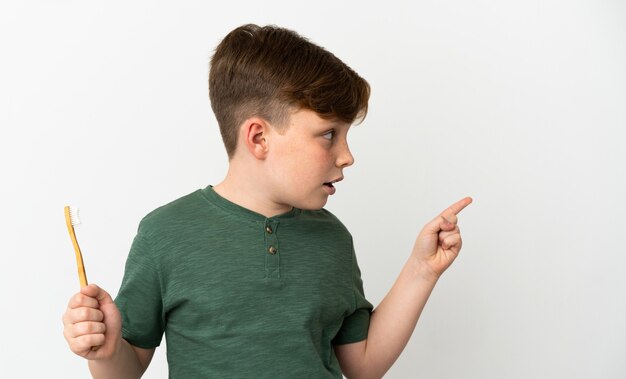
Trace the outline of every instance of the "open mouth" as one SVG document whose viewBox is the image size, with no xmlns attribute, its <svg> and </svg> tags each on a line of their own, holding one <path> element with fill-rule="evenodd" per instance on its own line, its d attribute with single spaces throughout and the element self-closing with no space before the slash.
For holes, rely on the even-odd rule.
<svg viewBox="0 0 626 379">
<path fill-rule="evenodd" d="M 328 187 L 330 188 L 334 188 L 334 183 L 336 183 L 344 179 L 342 177 L 335 180 L 328 182 L 323 183 L 323 185 Z"/>
<path fill-rule="evenodd" d="M 335 194 L 335 188 L 334 184 L 343 180 L 343 178 L 339 178 L 328 182 L 324 183 L 324 187 L 330 196 Z"/>
</svg>

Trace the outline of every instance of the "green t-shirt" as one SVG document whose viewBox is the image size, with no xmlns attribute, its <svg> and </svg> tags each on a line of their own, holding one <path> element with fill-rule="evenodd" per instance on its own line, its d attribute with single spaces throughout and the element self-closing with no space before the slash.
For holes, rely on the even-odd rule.
<svg viewBox="0 0 626 379">
<path fill-rule="evenodd" d="M 341 378 L 341 370 L 331 345 L 357 342 L 366 339 L 372 306 L 365 298 L 350 234 L 340 221 L 327 210 L 309 211 L 297 209 L 269 218 L 239 206 L 221 197 L 210 186 L 185 196 L 150 213 L 141 222 L 127 261 L 124 278 L 116 300 L 123 317 L 123 337 L 136 347 L 149 348 L 158 347 L 165 332 L 170 378 Z"/>
</svg>

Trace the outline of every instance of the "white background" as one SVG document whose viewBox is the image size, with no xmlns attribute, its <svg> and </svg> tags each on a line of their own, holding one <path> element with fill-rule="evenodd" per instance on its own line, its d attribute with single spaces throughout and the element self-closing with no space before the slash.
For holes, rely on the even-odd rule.
<svg viewBox="0 0 626 379">
<path fill-rule="evenodd" d="M 61 316 L 78 283 L 73 253 L 63 217 L 64 204 L 79 206 L 83 223 L 77 230 L 85 257 L 89 279 L 115 294 L 120 284 L 126 254 L 140 218 L 155 207 L 223 178 L 228 163 L 207 98 L 208 61 L 213 48 L 232 28 L 247 22 L 290 27 L 336 54 L 369 81 L 373 89 L 368 119 L 349 133 L 356 162 L 327 205 L 353 232 L 368 297 L 377 305 L 399 272 L 422 225 L 453 202 L 468 194 L 476 201 L 460 215 L 465 248 L 434 291 L 409 344 L 387 378 L 626 378 L 626 263 L 624 239 L 626 88 L 626 2 L 591 0 L 345 2 L 320 0 L 304 3 L 268 1 L 195 2 L 125 1 L 4 1 L 0 7 L 0 161 L 1 167 L 0 208 L 2 212 L 0 311 L 2 326 L 1 377 L 86 378 L 86 363 L 69 351 L 62 336 Z M 144 377 L 167 378 L 163 346 Z"/>
</svg>

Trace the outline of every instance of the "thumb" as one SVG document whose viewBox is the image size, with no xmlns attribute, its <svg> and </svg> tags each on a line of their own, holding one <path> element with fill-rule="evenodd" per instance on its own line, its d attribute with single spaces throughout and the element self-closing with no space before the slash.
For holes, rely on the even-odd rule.
<svg viewBox="0 0 626 379">
<path fill-rule="evenodd" d="M 439 215 L 424 226 L 422 233 L 428 235 L 437 235 L 441 230 L 445 231 L 454 230 L 455 226 L 449 219 L 442 215 Z"/>
<path fill-rule="evenodd" d="M 100 305 L 107 305 L 113 303 L 113 300 L 109 293 L 95 284 L 92 283 L 87 286 L 83 287 L 80 291 L 82 294 L 96 299 Z"/>
</svg>

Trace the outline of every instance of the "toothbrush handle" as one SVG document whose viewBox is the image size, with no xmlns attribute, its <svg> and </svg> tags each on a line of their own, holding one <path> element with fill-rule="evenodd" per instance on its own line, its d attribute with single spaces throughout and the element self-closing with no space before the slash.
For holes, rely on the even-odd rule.
<svg viewBox="0 0 626 379">
<path fill-rule="evenodd" d="M 88 284 L 86 273 L 85 269 L 82 255 L 75 233 L 74 228 L 71 222 L 69 211 L 69 207 L 66 207 L 65 212 L 66 223 L 68 230 L 75 252 L 76 260 L 78 271 L 79 280 L 81 288 L 87 286 Z"/>
</svg>

